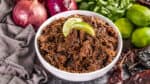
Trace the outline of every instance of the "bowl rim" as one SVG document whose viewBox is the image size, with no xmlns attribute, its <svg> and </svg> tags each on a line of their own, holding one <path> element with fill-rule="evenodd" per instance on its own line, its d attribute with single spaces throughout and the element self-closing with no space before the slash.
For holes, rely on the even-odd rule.
<svg viewBox="0 0 150 84">
<path fill-rule="evenodd" d="M 69 75 L 80 76 L 89 76 L 93 74 L 99 73 L 103 71 L 104 71 L 110 67 L 114 66 L 119 59 L 120 55 L 122 51 L 123 46 L 123 42 L 121 34 L 119 30 L 115 24 L 110 20 L 106 17 L 100 14 L 94 12 L 82 10 L 74 10 L 70 11 L 67 11 L 59 13 L 47 19 L 39 28 L 37 32 L 34 40 L 35 40 L 34 42 L 35 50 L 37 54 L 38 58 L 42 65 L 44 64 L 42 63 L 44 60 L 47 66 L 48 67 L 54 70 L 59 73 L 67 74 L 69 77 Z M 41 33 L 46 26 L 55 20 L 56 20 L 62 17 L 67 17 L 71 15 L 73 15 L 76 14 L 84 15 L 89 16 L 87 15 L 88 14 L 93 14 L 90 16 L 94 16 L 98 17 L 109 24 L 110 26 L 114 28 L 114 29 L 118 34 L 118 41 L 117 52 L 115 58 L 113 59 L 111 63 L 110 63 L 104 67 L 95 71 L 90 72 L 86 73 L 73 73 L 69 72 L 59 69 L 47 62 L 41 54 L 39 50 L 38 40 L 37 42 L 39 35 L 40 37 Z M 83 81 L 81 80 L 65 79 L 66 78 L 59 77 L 60 78 L 65 80 L 74 81 L 74 82 Z M 67 16 L 64 15 L 69 13 L 73 13 Z M 58 77 L 58 76 L 56 74 L 52 73 L 54 75 Z M 89 81 L 87 80 L 82 80 L 84 81 Z M 87 14 L 84 14 L 82 13 L 87 13 Z M 43 67 L 47 69 L 45 66 Z M 50 70 L 47 71 L 51 72 Z M 93 79 L 95 79 L 94 77 Z M 61 15 L 63 16 L 60 16 Z"/>
</svg>

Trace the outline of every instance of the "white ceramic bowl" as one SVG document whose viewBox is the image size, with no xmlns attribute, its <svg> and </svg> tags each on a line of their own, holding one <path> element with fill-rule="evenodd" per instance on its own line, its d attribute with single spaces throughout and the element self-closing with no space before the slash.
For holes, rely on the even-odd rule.
<svg viewBox="0 0 150 84">
<path fill-rule="evenodd" d="M 42 24 L 37 32 L 35 39 L 35 47 L 37 55 L 42 65 L 51 73 L 57 77 L 58 77 L 65 80 L 77 82 L 86 81 L 92 80 L 98 78 L 102 76 L 110 70 L 115 65 L 118 60 L 122 50 L 122 38 L 120 33 L 118 29 L 113 23 L 112 21 L 101 15 L 93 12 L 86 11 L 76 10 L 72 10 L 74 11 L 69 11 L 60 13 L 55 15 L 51 17 L 46 21 Z M 37 38 L 40 36 L 43 29 L 44 28 L 48 25 L 55 20 L 60 18 L 63 17 L 67 17 L 71 15 L 75 15 L 73 14 L 78 14 L 90 16 L 96 16 L 105 21 L 115 29 L 118 34 L 118 45 L 117 52 L 116 56 L 112 62 L 103 68 L 92 72 L 86 73 L 72 73 L 61 70 L 55 67 L 50 64 L 44 59 L 40 53 L 38 46 L 38 43 Z"/>
</svg>

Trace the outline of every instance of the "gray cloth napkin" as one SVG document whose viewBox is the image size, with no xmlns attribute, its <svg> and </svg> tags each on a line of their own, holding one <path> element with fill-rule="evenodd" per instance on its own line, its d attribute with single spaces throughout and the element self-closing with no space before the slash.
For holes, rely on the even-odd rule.
<svg viewBox="0 0 150 84">
<path fill-rule="evenodd" d="M 26 28 L 22 28 L 15 25 L 14 24 L 11 18 L 11 15 L 12 9 L 14 5 L 15 0 L 0 0 L 0 84 L 105 84 L 107 80 L 108 76 L 107 75 L 103 77 L 92 81 L 84 82 L 80 82 L 75 83 L 62 80 L 53 76 L 49 73 L 45 74 L 44 68 L 40 68 L 42 67 L 38 64 L 37 66 L 34 61 L 34 60 L 38 60 L 35 57 L 34 44 L 33 40 L 34 40 L 35 33 L 31 25 L 27 26 Z M 47 77 L 47 74 L 48 74 L 49 77 Z M 50 79 L 47 79 L 48 78 Z"/>
<path fill-rule="evenodd" d="M 0 84 L 40 84 L 45 83 L 45 81 L 46 73 L 41 70 L 38 66 L 34 65 L 34 63 L 35 53 L 33 44 L 34 42 L 34 37 L 35 33 L 31 25 L 28 26 L 24 29 L 21 28 L 16 26 L 2 23 L 0 23 Z"/>
</svg>

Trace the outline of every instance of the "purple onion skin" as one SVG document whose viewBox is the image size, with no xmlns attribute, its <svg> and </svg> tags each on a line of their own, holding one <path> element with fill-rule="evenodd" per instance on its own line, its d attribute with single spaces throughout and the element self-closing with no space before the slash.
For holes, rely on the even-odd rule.
<svg viewBox="0 0 150 84">
<path fill-rule="evenodd" d="M 39 27 L 47 18 L 48 17 L 46 9 L 42 4 L 37 1 L 39 0 L 32 0 L 34 1 L 26 0 L 21 0 L 19 1 L 18 1 L 15 7 L 14 7 L 12 16 L 14 21 L 16 25 L 18 25 L 22 27 L 26 27 L 28 24 L 32 24 L 34 27 L 36 31 Z"/>
<path fill-rule="evenodd" d="M 49 12 L 51 16 L 56 14 L 60 12 L 67 11 L 67 9 L 64 5 L 63 0 L 47 0 L 47 4 L 48 12 Z"/>
</svg>

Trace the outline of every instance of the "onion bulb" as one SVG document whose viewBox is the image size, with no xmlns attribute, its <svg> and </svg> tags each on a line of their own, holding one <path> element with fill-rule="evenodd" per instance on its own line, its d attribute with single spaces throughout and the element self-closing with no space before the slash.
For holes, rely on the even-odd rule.
<svg viewBox="0 0 150 84">
<path fill-rule="evenodd" d="M 46 2 L 48 10 L 50 14 L 50 15 L 54 15 L 60 12 L 71 10 L 76 10 L 77 9 L 77 5 L 75 0 L 47 0 L 47 4 Z"/>
<path fill-rule="evenodd" d="M 76 10 L 77 9 L 77 5 L 76 0 L 64 0 L 64 4 L 67 9 L 70 10 Z"/>
<path fill-rule="evenodd" d="M 13 10 L 13 19 L 15 23 L 16 24 L 23 27 L 28 26 L 26 25 L 31 24 L 37 29 L 47 18 L 48 17 L 47 12 L 45 8 L 42 4 L 37 1 L 39 0 L 20 0 L 16 5 Z"/>
</svg>

